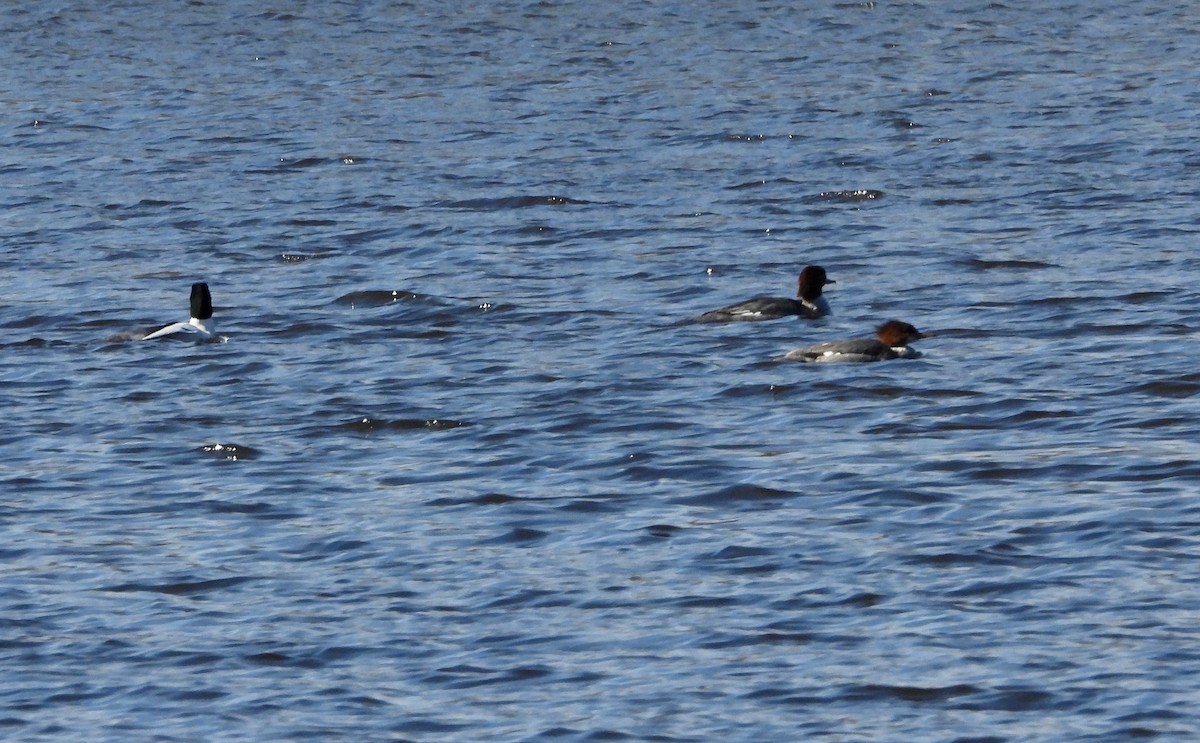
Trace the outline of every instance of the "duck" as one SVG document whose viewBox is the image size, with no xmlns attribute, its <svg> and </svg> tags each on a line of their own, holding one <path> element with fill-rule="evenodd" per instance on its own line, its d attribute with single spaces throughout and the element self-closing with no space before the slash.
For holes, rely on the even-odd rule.
<svg viewBox="0 0 1200 743">
<path fill-rule="evenodd" d="M 707 312 L 693 319 L 698 323 L 712 323 L 771 320 L 791 316 L 800 316 L 813 319 L 832 314 L 828 303 L 821 293 L 825 285 L 837 283 L 828 278 L 826 270 L 821 266 L 807 265 L 799 273 L 797 298 L 759 296 L 743 302 Z"/>
<path fill-rule="evenodd" d="M 883 323 L 875 329 L 876 338 L 863 338 L 823 342 L 804 348 L 793 350 L 782 356 L 780 360 L 807 362 L 870 362 L 897 359 L 918 359 L 922 354 L 908 345 L 917 340 L 930 337 L 933 333 L 923 333 L 909 323 L 893 319 Z"/>
<path fill-rule="evenodd" d="M 179 322 L 168 325 L 143 337 L 142 340 L 149 340 L 178 335 L 182 336 L 194 335 L 196 340 L 205 340 L 213 338 L 215 334 L 214 326 L 211 321 L 213 310 L 210 291 L 208 285 L 203 282 L 192 283 L 190 297 L 190 319 L 186 322 Z"/>
</svg>

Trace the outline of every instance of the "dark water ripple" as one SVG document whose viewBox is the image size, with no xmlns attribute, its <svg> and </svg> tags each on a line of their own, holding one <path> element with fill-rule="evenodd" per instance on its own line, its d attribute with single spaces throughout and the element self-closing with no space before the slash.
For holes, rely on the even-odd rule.
<svg viewBox="0 0 1200 743">
<path fill-rule="evenodd" d="M 1200 15 L 1178 2 L 944 6 L 849 2 L 607 6 L 604 14 L 520 0 L 489 5 L 337 3 L 271 10 L 247 3 L 12 7 L 3 11 L 0 227 L 0 451 L 4 736 L 17 740 L 781 740 L 1108 741 L 1197 738 L 1196 562 L 1200 555 L 1198 374 L 1191 345 L 1197 324 L 1195 68 Z M 784 351 L 824 339 L 862 335 L 888 316 L 934 331 L 920 360 L 848 367 L 773 363 Z M 753 294 L 789 295 L 804 263 L 829 269 L 832 317 L 736 326 L 694 326 L 679 321 Z M 188 283 L 212 285 L 222 343 L 134 343 L 183 312 Z"/>
</svg>

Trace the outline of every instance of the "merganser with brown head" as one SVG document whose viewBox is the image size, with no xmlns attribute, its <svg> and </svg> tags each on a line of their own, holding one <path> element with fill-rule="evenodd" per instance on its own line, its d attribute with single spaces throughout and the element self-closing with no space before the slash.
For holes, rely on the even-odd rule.
<svg viewBox="0 0 1200 743">
<path fill-rule="evenodd" d="M 826 342 L 789 352 L 779 359 L 806 362 L 870 362 L 902 358 L 909 359 L 919 358 L 922 354 L 909 346 L 913 341 L 932 336 L 932 333 L 922 333 L 911 324 L 897 320 L 890 320 L 876 327 L 876 338 L 864 338 Z"/>
</svg>

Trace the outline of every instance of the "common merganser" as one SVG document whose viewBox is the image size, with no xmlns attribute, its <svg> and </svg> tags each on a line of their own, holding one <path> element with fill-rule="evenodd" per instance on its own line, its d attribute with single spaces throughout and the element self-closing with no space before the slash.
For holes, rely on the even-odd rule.
<svg viewBox="0 0 1200 743">
<path fill-rule="evenodd" d="M 837 282 L 827 278 L 826 270 L 820 266 L 808 265 L 800 272 L 798 280 L 798 299 L 775 297 L 756 297 L 741 303 L 708 312 L 694 318 L 694 322 L 705 323 L 770 320 L 795 315 L 813 319 L 832 313 L 828 303 L 822 295 L 823 286 Z"/>
<path fill-rule="evenodd" d="M 186 322 L 178 322 L 164 327 L 145 336 L 142 340 L 150 340 L 177 334 L 195 334 L 198 340 L 206 340 L 214 337 L 214 329 L 211 320 L 213 313 L 210 291 L 206 283 L 198 282 L 192 285 L 190 297 L 190 319 Z"/>
<path fill-rule="evenodd" d="M 896 320 L 890 320 L 876 327 L 876 338 L 864 338 L 826 342 L 788 352 L 780 359 L 807 362 L 870 362 L 901 358 L 906 359 L 920 358 L 921 353 L 909 347 L 909 343 L 933 335 L 919 332 L 913 325 Z"/>
</svg>

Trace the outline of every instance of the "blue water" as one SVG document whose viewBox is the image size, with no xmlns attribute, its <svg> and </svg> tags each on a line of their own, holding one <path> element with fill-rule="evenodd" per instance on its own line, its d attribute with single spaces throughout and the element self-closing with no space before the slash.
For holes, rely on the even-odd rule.
<svg viewBox="0 0 1200 743">
<path fill-rule="evenodd" d="M 733 3 L 192 3 L 37 4 L 0 10 L 0 332 L 0 663 L 0 738 L 25 741 L 368 740 L 1114 741 L 1200 738 L 1200 373 L 1197 369 L 1200 110 L 1200 11 L 1183 3 Z M 772 362 L 792 347 L 864 333 L 891 316 L 932 332 L 921 359 L 858 366 Z M 755 294 L 789 295 L 805 263 L 829 270 L 832 317 L 714 326 L 680 321 Z M 186 315 L 189 284 L 211 284 L 222 343 L 136 342 L 135 338 Z"/>
</svg>

